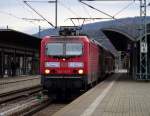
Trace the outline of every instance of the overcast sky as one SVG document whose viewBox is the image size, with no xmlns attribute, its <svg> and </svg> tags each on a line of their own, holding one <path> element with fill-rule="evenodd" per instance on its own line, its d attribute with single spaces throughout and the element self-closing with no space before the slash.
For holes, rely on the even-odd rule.
<svg viewBox="0 0 150 116">
<path fill-rule="evenodd" d="M 27 33 L 28 33 L 32 34 L 37 32 L 38 30 L 38 26 L 40 25 L 43 29 L 51 27 L 47 22 L 41 21 L 42 22 L 34 21 L 30 22 L 32 21 L 23 20 L 22 18 L 39 19 L 41 18 L 23 3 L 23 0 L 0 0 L 0 28 L 5 28 L 7 24 L 10 28 Z M 58 24 L 59 26 L 66 25 L 72 25 L 72 23 L 69 19 L 68 21 L 67 18 L 84 17 L 92 17 L 105 18 L 109 18 L 109 17 L 90 8 L 84 5 L 76 0 L 58 0 Z M 110 1 L 112 2 L 85 2 L 95 7 L 104 12 L 109 13 L 107 14 L 114 16 L 117 12 L 116 18 L 132 17 L 139 16 L 140 12 L 139 7 L 139 2 L 132 2 L 134 1 L 126 2 L 127 1 L 121 2 L 115 2 Z M 55 9 L 54 4 L 45 2 L 46 3 L 30 3 L 30 5 L 34 8 L 41 14 L 49 21 L 53 24 L 55 24 Z M 82 24 L 82 20 L 81 22 L 75 21 L 75 25 Z M 149 15 L 150 13 L 150 9 L 148 6 L 147 15 Z M 95 21 L 93 21 L 88 21 L 85 23 L 91 23 Z M 150 2 L 150 0 L 146 1 Z M 45 1 L 47 0 L 42 0 Z M 124 9 L 123 11 L 121 10 Z M 121 11 L 123 12 L 118 12 Z"/>
</svg>

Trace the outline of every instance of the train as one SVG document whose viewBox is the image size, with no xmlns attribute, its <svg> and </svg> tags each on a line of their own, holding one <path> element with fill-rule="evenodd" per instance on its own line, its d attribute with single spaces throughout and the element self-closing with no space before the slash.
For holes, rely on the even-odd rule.
<svg viewBox="0 0 150 116">
<path fill-rule="evenodd" d="M 106 75 L 110 74 L 114 72 L 115 58 L 113 54 L 109 51 L 107 49 L 103 48 L 101 44 L 98 42 L 89 38 L 88 36 L 80 35 L 70 35 L 66 34 L 68 35 L 52 36 L 46 36 L 42 39 L 41 44 L 40 63 L 41 83 L 44 89 L 48 90 L 48 94 L 53 94 L 61 90 L 64 91 L 74 91 L 87 90 L 88 86 L 92 86 L 100 80 L 104 79 Z"/>
</svg>

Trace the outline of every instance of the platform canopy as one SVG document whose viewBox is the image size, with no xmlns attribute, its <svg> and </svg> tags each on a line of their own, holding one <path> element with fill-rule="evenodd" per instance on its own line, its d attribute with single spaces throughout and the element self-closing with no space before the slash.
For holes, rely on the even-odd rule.
<svg viewBox="0 0 150 116">
<path fill-rule="evenodd" d="M 17 46 L 31 48 L 38 49 L 40 46 L 41 39 L 33 36 L 31 35 L 30 35 L 20 32 L 10 29 L 0 29 L 0 44 L 12 45 Z"/>
</svg>

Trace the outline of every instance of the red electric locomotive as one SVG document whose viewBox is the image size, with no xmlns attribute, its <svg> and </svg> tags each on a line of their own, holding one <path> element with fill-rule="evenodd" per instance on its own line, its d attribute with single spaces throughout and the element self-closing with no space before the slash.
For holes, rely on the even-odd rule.
<svg viewBox="0 0 150 116">
<path fill-rule="evenodd" d="M 51 93 L 54 93 L 59 90 L 77 90 L 86 89 L 88 85 L 92 85 L 92 83 L 96 82 L 103 77 L 104 77 L 108 70 L 113 70 L 109 68 L 106 72 L 106 66 L 105 68 L 106 63 L 110 65 L 112 65 L 109 60 L 113 60 L 112 55 L 106 54 L 107 51 L 102 48 L 98 43 L 98 42 L 90 40 L 87 36 L 55 36 L 49 37 L 51 36 L 47 36 L 45 37 L 44 37 L 41 43 L 41 50 L 40 67 L 40 71 L 42 76 L 41 78 L 41 82 L 44 88 L 48 90 L 50 94 Z"/>
</svg>

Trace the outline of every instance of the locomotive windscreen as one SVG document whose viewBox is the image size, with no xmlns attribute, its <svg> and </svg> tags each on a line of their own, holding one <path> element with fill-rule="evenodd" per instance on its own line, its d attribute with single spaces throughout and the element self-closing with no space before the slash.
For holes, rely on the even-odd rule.
<svg viewBox="0 0 150 116">
<path fill-rule="evenodd" d="M 82 55 L 82 44 L 78 43 L 67 43 L 66 46 L 66 55 Z"/>
<path fill-rule="evenodd" d="M 57 56 L 63 55 L 63 43 L 48 43 L 46 46 L 46 55 Z"/>
<path fill-rule="evenodd" d="M 46 46 L 46 55 L 55 56 L 77 56 L 82 55 L 83 50 L 82 49 L 83 45 L 80 43 L 48 43 Z"/>
</svg>

